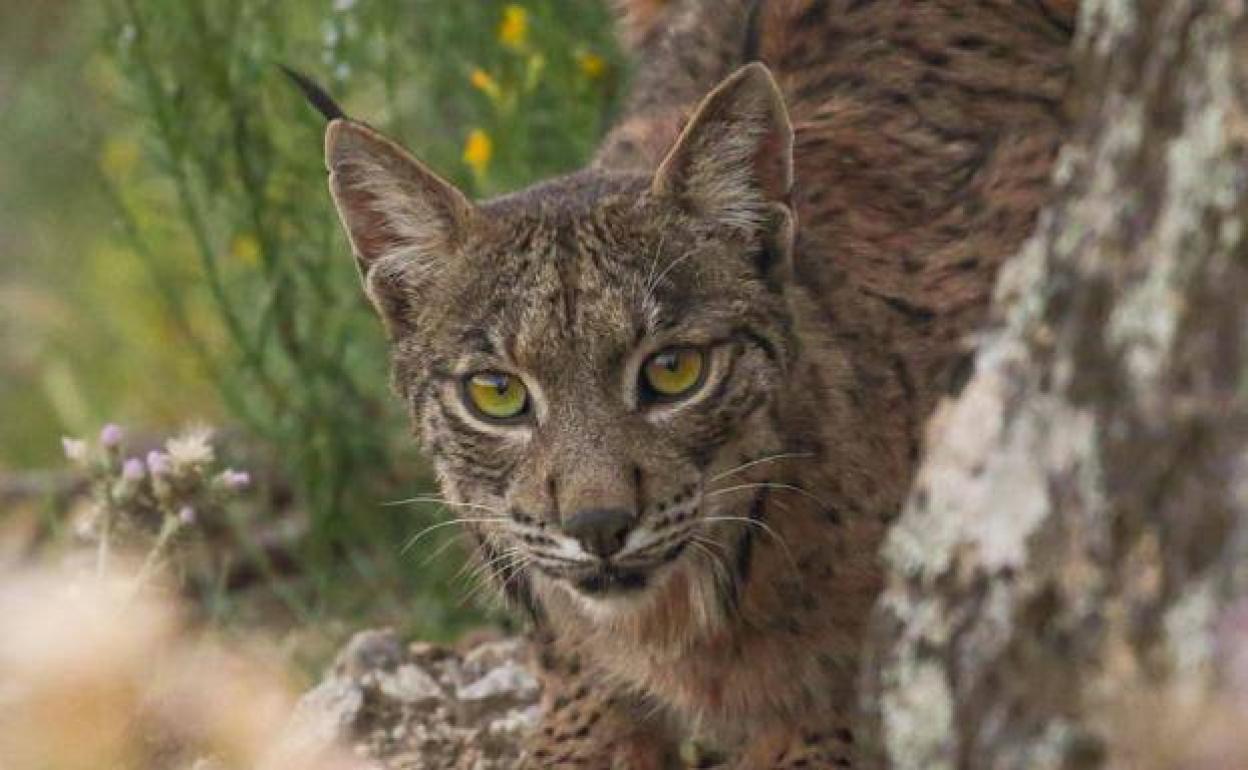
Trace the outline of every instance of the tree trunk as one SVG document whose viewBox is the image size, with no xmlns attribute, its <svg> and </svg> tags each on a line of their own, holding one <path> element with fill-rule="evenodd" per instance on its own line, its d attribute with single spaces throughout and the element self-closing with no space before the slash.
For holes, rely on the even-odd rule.
<svg viewBox="0 0 1248 770">
<path fill-rule="evenodd" d="M 1057 197 L 1030 242 L 1004 271 L 974 373 L 960 393 L 939 409 L 929 430 L 927 456 L 907 506 L 884 549 L 890 576 L 873 631 L 866 698 L 879 765 L 898 768 L 1248 768 L 1248 350 L 1248 239 L 1248 4 L 1243 0 L 1084 0 L 1075 50 L 1075 125 L 1056 172 Z"/>
</svg>

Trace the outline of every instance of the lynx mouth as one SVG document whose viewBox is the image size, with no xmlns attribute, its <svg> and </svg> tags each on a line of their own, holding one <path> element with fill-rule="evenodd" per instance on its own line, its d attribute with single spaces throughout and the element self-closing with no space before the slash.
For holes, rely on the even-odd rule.
<svg viewBox="0 0 1248 770">
<path fill-rule="evenodd" d="M 597 600 L 631 599 L 662 583 L 665 575 L 682 554 L 686 552 L 690 541 L 687 533 L 675 533 L 639 549 L 627 551 L 617 556 L 591 559 L 561 557 L 543 550 L 537 553 L 533 566 L 537 571 L 560 583 L 583 598 Z"/>
<path fill-rule="evenodd" d="M 581 593 L 594 598 L 617 597 L 637 594 L 651 586 L 658 575 L 684 552 L 687 542 L 683 537 L 674 542 L 667 542 L 657 554 L 651 553 L 639 559 L 635 556 L 626 558 L 624 562 L 604 561 L 578 574 L 565 576 L 569 583 Z"/>
<path fill-rule="evenodd" d="M 636 593 L 644 589 L 649 583 L 651 569 L 628 569 L 609 564 L 605 564 L 590 573 L 572 580 L 573 585 L 581 592 L 590 596 L 598 597 Z"/>
</svg>

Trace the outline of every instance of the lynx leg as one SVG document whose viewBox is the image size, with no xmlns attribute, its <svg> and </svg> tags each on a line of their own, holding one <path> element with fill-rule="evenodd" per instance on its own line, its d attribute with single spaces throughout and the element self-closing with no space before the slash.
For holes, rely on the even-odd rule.
<svg viewBox="0 0 1248 770">
<path fill-rule="evenodd" d="M 584 665 L 578 656 L 559 649 L 556 642 L 548 640 L 538 643 L 538 672 L 543 685 L 543 716 L 526 745 L 526 770 L 562 770 L 566 768 L 583 768 L 595 770 L 666 770 L 679 767 L 677 744 L 653 707 L 618 688 L 608 686 L 594 670 Z"/>
<path fill-rule="evenodd" d="M 796 729 L 765 736 L 751 742 L 732 770 L 845 770 L 856 767 L 853 732 L 844 726 L 825 729 Z"/>
</svg>

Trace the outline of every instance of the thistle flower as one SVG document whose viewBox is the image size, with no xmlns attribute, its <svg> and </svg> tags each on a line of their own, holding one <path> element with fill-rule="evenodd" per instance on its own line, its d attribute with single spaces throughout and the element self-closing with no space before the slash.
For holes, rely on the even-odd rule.
<svg viewBox="0 0 1248 770">
<path fill-rule="evenodd" d="M 62 437 L 61 441 L 64 453 L 67 459 L 73 462 L 82 462 L 86 460 L 88 452 L 88 446 L 86 441 L 68 437 Z"/>
<path fill-rule="evenodd" d="M 228 467 L 219 476 L 220 483 L 226 488 L 232 491 L 238 491 L 247 488 L 251 483 L 251 477 L 249 473 L 245 471 L 237 471 Z"/>
<path fill-rule="evenodd" d="M 211 430 L 207 428 L 194 428 L 180 436 L 169 439 L 166 443 L 166 450 L 170 459 L 175 467 L 191 466 L 211 463 L 215 458 L 215 453 L 210 442 L 211 436 Z"/>
<path fill-rule="evenodd" d="M 178 510 L 177 517 L 179 522 L 184 526 L 190 526 L 195 523 L 197 516 L 195 509 L 189 505 L 184 505 Z"/>
<path fill-rule="evenodd" d="M 166 475 L 170 473 L 172 469 L 172 464 L 169 456 L 165 453 L 153 450 L 149 452 L 146 458 L 146 462 L 147 468 L 153 477 L 157 477 Z"/>
<path fill-rule="evenodd" d="M 123 463 L 122 470 L 122 478 L 127 481 L 134 482 L 141 480 L 144 476 L 146 471 L 146 467 L 143 461 L 138 458 L 129 458 Z"/>
<path fill-rule="evenodd" d="M 503 8 L 503 17 L 498 28 L 498 38 L 500 43 L 507 48 L 518 51 L 524 48 L 527 42 L 528 32 L 528 16 L 527 11 L 524 7 L 517 4 L 509 4 Z"/>
<path fill-rule="evenodd" d="M 463 161 L 478 175 L 483 175 L 487 169 L 492 158 L 493 148 L 492 141 L 487 133 L 480 129 L 474 129 L 468 134 L 463 153 Z"/>
<path fill-rule="evenodd" d="M 102 446 L 106 448 L 114 448 L 120 445 L 124 437 L 124 431 L 120 426 L 114 423 L 107 423 L 101 430 L 99 436 L 99 441 Z"/>
</svg>

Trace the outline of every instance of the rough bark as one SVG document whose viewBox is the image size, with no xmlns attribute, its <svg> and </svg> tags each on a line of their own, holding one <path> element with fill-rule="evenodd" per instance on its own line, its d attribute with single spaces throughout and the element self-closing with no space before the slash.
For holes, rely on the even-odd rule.
<svg viewBox="0 0 1248 770">
<path fill-rule="evenodd" d="M 1248 654 L 1248 355 L 1243 344 L 1248 322 L 1248 7 L 1243 0 L 1084 0 L 1076 48 L 1076 124 L 1055 176 L 1059 194 L 1030 242 L 1004 272 L 972 378 L 939 409 L 928 433 L 928 453 L 909 502 L 885 547 L 890 581 L 878 609 L 866 690 L 880 765 L 901 768 L 1248 767 Z"/>
</svg>

